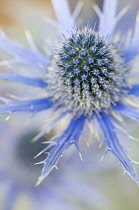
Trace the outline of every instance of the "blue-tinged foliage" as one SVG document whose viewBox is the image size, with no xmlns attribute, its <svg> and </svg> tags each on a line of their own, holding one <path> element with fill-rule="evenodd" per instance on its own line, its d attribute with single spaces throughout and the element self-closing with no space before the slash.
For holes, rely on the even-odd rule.
<svg viewBox="0 0 139 210">
<path fill-rule="evenodd" d="M 138 176 L 133 166 L 133 162 L 128 156 L 125 149 L 121 145 L 114 131 L 115 125 L 112 120 L 118 115 L 118 119 L 122 120 L 122 116 L 126 116 L 139 122 L 139 109 L 138 104 L 132 102 L 131 97 L 139 96 L 139 85 L 131 83 L 132 75 L 132 63 L 134 58 L 137 54 L 138 50 L 135 43 L 124 48 L 124 44 L 122 43 L 123 49 L 121 50 L 120 39 L 115 43 L 116 37 L 112 36 L 117 19 L 115 18 L 117 1 L 113 0 L 104 1 L 103 13 L 99 12 L 100 24 L 99 33 L 90 28 L 84 27 L 80 30 L 79 29 L 71 32 L 67 32 L 63 35 L 57 45 L 52 52 L 51 59 L 47 55 L 43 55 L 36 50 L 29 50 L 13 42 L 5 36 L 0 37 L 0 46 L 1 50 L 9 54 L 13 57 L 13 63 L 21 63 L 22 67 L 29 69 L 33 67 L 34 73 L 36 68 L 40 73 L 41 76 L 36 78 L 35 76 L 29 77 L 13 72 L 13 74 L 0 73 L 0 78 L 7 81 L 18 82 L 34 87 L 39 87 L 46 91 L 46 98 L 40 98 L 24 100 L 12 100 L 1 97 L 0 113 L 25 112 L 38 112 L 44 110 L 50 110 L 51 115 L 49 121 L 44 130 L 36 138 L 36 139 L 43 135 L 48 127 L 53 128 L 55 123 L 66 116 L 70 119 L 69 125 L 63 132 L 61 136 L 50 142 L 48 146 L 38 154 L 46 152 L 49 148 L 50 151 L 43 161 L 41 161 L 44 165 L 41 175 L 37 184 L 41 182 L 57 164 L 58 161 L 65 151 L 73 144 L 78 148 L 77 142 L 81 134 L 84 134 L 83 127 L 86 122 L 93 120 L 95 116 L 102 130 L 107 149 L 106 151 L 111 151 L 121 164 L 125 170 L 134 180 L 138 185 Z M 61 7 L 58 1 L 53 0 L 52 3 L 59 21 L 62 32 L 64 31 L 65 20 L 63 21 L 61 14 Z M 69 11 L 68 5 L 66 0 L 66 4 L 62 5 L 67 8 L 68 14 L 69 22 L 76 23 Z M 112 7 L 111 13 L 109 15 L 109 2 Z M 104 21 L 110 19 L 110 25 Z M 98 130 L 97 126 L 93 129 Z M 9 62 L 11 68 L 12 62 Z"/>
<path fill-rule="evenodd" d="M 53 105 L 53 101 L 52 103 L 51 98 L 45 98 L 33 100 L 27 100 L 29 101 L 24 100 L 20 101 L 21 100 L 12 100 L 4 98 L 1 97 L 0 100 L 5 102 L 4 104 L 0 105 L 0 113 L 4 113 L 21 112 L 36 112 L 51 108 Z"/>
<path fill-rule="evenodd" d="M 136 46 L 135 45 L 131 47 L 130 47 L 127 49 L 126 50 L 124 53 L 124 55 L 126 63 L 128 62 L 132 62 L 133 60 L 134 59 L 135 59 L 139 52 L 139 47 L 138 42 Z"/>
<path fill-rule="evenodd" d="M 49 144 L 43 152 L 46 151 L 47 151 L 48 148 L 52 147 L 51 151 L 49 152 L 47 157 L 43 162 L 42 160 L 41 164 L 44 164 L 41 175 L 38 180 L 37 185 L 47 176 L 54 167 L 57 167 L 57 163 L 60 158 L 69 147 L 73 144 L 78 148 L 78 140 L 80 135 L 81 135 L 85 119 L 84 115 L 77 119 L 72 119 L 69 125 L 63 133 L 62 136 L 57 139 L 56 139 L 55 143 L 53 142 Z"/>
<path fill-rule="evenodd" d="M 129 94 L 137 96 L 139 96 L 139 84 L 133 84 L 131 89 L 129 90 Z"/>
<path fill-rule="evenodd" d="M 40 78 L 35 78 L 25 77 L 18 74 L 8 74 L 0 73 L 0 79 L 6 80 L 9 81 L 22 83 L 26 85 L 37 87 L 41 88 L 46 87 L 47 87 L 47 83 Z"/>
<path fill-rule="evenodd" d="M 58 210 L 65 209 L 67 210 L 74 209 L 75 203 L 71 202 L 72 197 L 76 203 L 78 208 L 81 209 L 80 202 L 85 204 L 88 208 L 94 208 L 98 209 L 102 207 L 107 207 L 108 203 L 108 199 L 103 192 L 95 187 L 95 184 L 93 180 L 93 188 L 89 178 L 84 179 L 84 175 L 88 175 L 88 171 L 83 169 L 89 168 L 89 171 L 93 171 L 94 175 L 97 175 L 102 172 L 109 169 L 111 165 L 108 164 L 106 168 L 101 168 L 99 165 L 96 169 L 95 164 L 94 164 L 99 155 L 94 149 L 93 153 L 93 157 L 91 161 L 88 161 L 89 152 L 92 156 L 92 148 L 89 149 L 89 151 L 84 151 L 86 155 L 84 162 L 80 162 L 78 156 L 74 147 L 71 151 L 73 156 L 65 155 L 65 159 L 61 160 L 58 171 L 54 170 L 49 177 L 39 187 L 35 187 L 35 182 L 37 179 L 40 172 L 40 166 L 34 166 L 35 161 L 34 156 L 41 150 L 45 148 L 45 144 L 40 144 L 44 142 L 49 143 L 52 133 L 47 134 L 34 143 L 30 141 L 38 131 L 37 127 L 30 128 L 22 129 L 22 123 L 18 123 L 18 127 L 14 119 L 12 122 L 13 127 L 16 126 L 16 131 L 14 132 L 7 128 L 7 126 L 0 126 L 0 133 L 1 141 L 3 146 L 0 149 L 0 159 L 1 157 L 0 166 L 0 192 L 3 196 L 2 202 L 0 204 L 0 209 L 5 210 L 13 210 L 23 208 L 24 204 L 29 203 L 29 209 L 27 205 L 25 209 L 42 210 L 47 209 L 51 210 L 56 209 Z M 71 126 L 70 131 L 73 127 L 74 124 L 76 128 L 81 128 L 84 122 L 84 118 L 82 118 L 82 123 L 79 125 L 75 125 L 76 119 Z M 45 158 L 46 154 L 42 154 L 39 159 Z M 68 168 L 65 170 L 67 163 L 68 161 Z M 65 133 L 65 138 L 69 134 Z M 79 189 L 82 184 L 82 190 Z M 26 196 L 24 201 L 23 196 Z M 59 138 L 59 145 L 61 140 Z M 78 142 L 78 136 L 74 136 L 77 137 Z"/>
<path fill-rule="evenodd" d="M 5 51 L 11 55 L 15 58 L 15 62 L 20 62 L 26 64 L 27 64 L 36 68 L 39 68 L 40 70 L 44 69 L 47 65 L 49 60 L 45 56 L 38 52 L 34 52 L 31 50 L 27 49 L 24 47 L 14 42 L 7 37 L 3 36 L 0 36 L 0 48 L 4 51 Z"/>
<path fill-rule="evenodd" d="M 116 107 L 115 106 L 115 110 L 119 113 L 132 119 L 138 122 L 139 124 L 139 109 L 136 107 L 130 106 L 126 104 L 122 103 L 118 103 Z"/>
<path fill-rule="evenodd" d="M 106 144 L 106 152 L 111 151 L 114 155 L 119 161 L 123 167 L 124 168 L 124 172 L 127 172 L 138 185 L 139 185 L 138 175 L 133 165 L 133 161 L 129 157 L 127 154 L 126 149 L 124 149 L 122 145 L 120 143 L 116 134 L 114 126 L 110 117 L 109 117 L 104 113 L 102 113 L 100 117 L 97 118 L 99 122 L 99 123 L 104 135 L 103 139 Z"/>
</svg>

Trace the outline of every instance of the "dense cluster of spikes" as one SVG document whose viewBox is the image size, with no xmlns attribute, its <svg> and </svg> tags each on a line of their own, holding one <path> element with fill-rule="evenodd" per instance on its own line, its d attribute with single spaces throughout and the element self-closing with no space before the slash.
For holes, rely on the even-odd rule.
<svg viewBox="0 0 139 210">
<path fill-rule="evenodd" d="M 111 105 L 115 105 L 120 99 L 125 92 L 124 90 L 127 86 L 127 82 L 128 70 L 125 68 L 123 59 L 118 51 L 118 49 L 111 44 L 106 42 L 104 38 L 99 37 L 92 29 L 84 28 L 82 30 L 78 30 L 74 32 L 67 38 L 61 41 L 61 46 L 55 52 L 53 60 L 54 64 L 54 68 L 51 72 L 50 83 L 49 85 L 53 91 L 53 97 L 55 97 L 59 104 L 65 105 L 65 110 L 73 113 L 74 112 L 76 116 L 84 114 L 85 115 L 92 115 L 93 112 L 98 113 L 105 110 L 107 111 L 110 109 Z"/>
<path fill-rule="evenodd" d="M 31 86 L 46 89 L 45 97 L 41 97 L 37 99 L 20 100 L 16 99 L 1 98 L 0 113 L 29 112 L 37 113 L 43 110 L 47 110 L 46 118 L 50 120 L 44 127 L 42 131 L 35 137 L 35 141 L 40 137 L 57 123 L 63 119 L 67 119 L 68 125 L 59 137 L 52 141 L 47 142 L 48 146 L 41 152 L 38 155 L 50 150 L 45 160 L 39 162 L 44 165 L 41 175 L 38 180 L 37 185 L 48 175 L 53 168 L 57 166 L 57 162 L 66 150 L 74 143 L 79 151 L 78 141 L 80 136 L 85 136 L 83 129 L 86 124 L 93 126 L 93 133 L 98 132 L 100 128 L 104 136 L 102 140 L 106 143 L 106 152 L 110 150 L 119 161 L 123 167 L 125 172 L 127 172 L 138 185 L 139 183 L 138 176 L 132 161 L 127 154 L 126 150 L 122 147 L 116 134 L 117 130 L 124 133 L 122 123 L 122 116 L 126 116 L 139 122 L 139 106 L 134 100 L 135 96 L 139 96 L 139 85 L 131 83 L 133 77 L 130 64 L 130 78 L 128 78 L 128 63 L 131 63 L 138 53 L 139 18 L 137 17 L 134 32 L 133 30 L 132 41 L 128 35 L 126 41 L 129 46 L 123 45 L 121 53 L 117 50 L 121 37 L 112 35 L 116 24 L 123 15 L 127 12 L 127 8 L 123 9 L 116 17 L 117 0 L 104 0 L 103 13 L 95 4 L 94 8 L 99 17 L 100 21 L 98 34 L 88 29 L 76 30 L 76 19 L 82 6 L 79 3 L 72 15 L 67 0 L 52 0 L 53 7 L 58 21 L 57 27 L 64 36 L 64 41 L 56 53 L 52 51 L 53 61 L 36 50 L 29 50 L 15 43 L 3 34 L 0 39 L 0 48 L 15 57 L 7 63 L 13 74 L 0 73 L 0 78 L 8 81 L 19 82 Z M 44 75 L 38 78 L 28 77 L 24 75 L 20 75 L 15 69 L 13 71 L 12 64 L 23 64 L 26 72 L 26 65 L 35 71 L 40 70 L 40 75 Z M 76 32 L 69 33 L 74 26 Z M 116 48 L 110 43 L 114 43 L 118 46 Z M 87 41 L 83 39 L 87 34 Z M 34 42 L 30 40 L 32 46 Z M 98 51 L 96 55 L 96 47 Z"/>
</svg>

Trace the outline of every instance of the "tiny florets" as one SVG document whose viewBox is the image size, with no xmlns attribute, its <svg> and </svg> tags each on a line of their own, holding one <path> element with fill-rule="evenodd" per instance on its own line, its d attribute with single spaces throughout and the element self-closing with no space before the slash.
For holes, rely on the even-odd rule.
<svg viewBox="0 0 139 210">
<path fill-rule="evenodd" d="M 43 116 L 39 115 L 38 122 L 45 123 L 41 130 L 33 139 L 35 143 L 32 151 L 30 155 L 30 147 L 27 142 L 17 144 L 15 150 L 10 150 L 13 152 L 22 149 L 22 153 L 20 152 L 13 156 L 15 160 L 13 164 L 9 166 L 14 177 L 18 172 L 15 168 L 20 168 L 18 177 L 23 177 L 23 185 L 26 181 L 27 176 L 29 185 L 32 178 L 32 173 L 30 173 L 30 166 L 27 170 L 26 177 L 22 172 L 27 164 L 29 166 L 30 159 L 33 162 L 32 156 L 39 148 L 36 141 L 44 135 L 48 135 L 55 130 L 53 137 L 46 141 L 46 146 L 34 157 L 39 157 L 40 161 L 36 164 L 43 164 L 43 168 L 40 176 L 36 184 L 37 187 L 47 175 L 51 172 L 67 149 L 72 145 L 75 145 L 82 160 L 81 153 L 79 147 L 79 141 L 81 137 L 88 143 L 90 132 L 107 145 L 104 156 L 110 150 L 119 161 L 124 169 L 139 186 L 139 180 L 138 175 L 133 165 L 134 161 L 128 156 L 127 151 L 120 142 L 118 133 L 122 134 L 129 138 L 136 139 L 128 134 L 125 130 L 123 123 L 127 117 L 139 123 L 139 106 L 138 102 L 139 92 L 139 85 L 135 77 L 138 79 L 138 74 L 135 70 L 132 74 L 132 67 L 135 58 L 139 52 L 138 41 L 139 23 L 137 14 L 135 25 L 132 35 L 127 35 L 124 40 L 124 35 L 118 32 L 118 37 L 116 30 L 119 14 L 125 15 L 126 9 L 117 14 L 117 0 L 104 0 L 102 11 L 96 7 L 94 8 L 99 17 L 99 22 L 98 33 L 93 30 L 85 27 L 80 30 L 70 32 L 72 27 L 76 28 L 76 18 L 80 12 L 80 8 L 77 6 L 72 15 L 70 12 L 70 8 L 68 4 L 68 0 L 51 0 L 59 23 L 54 25 L 64 34 L 59 41 L 59 45 L 51 51 L 51 59 L 38 51 L 29 33 L 26 33 L 31 49 L 27 49 L 13 41 L 3 34 L 0 37 L 0 48 L 2 52 L 1 62 L 2 70 L 0 74 L 0 79 L 25 85 L 37 88 L 36 97 L 34 97 L 34 89 L 28 94 L 26 100 L 21 93 L 20 97 L 5 93 L 0 98 L 0 113 L 7 113 L 6 122 L 14 112 L 30 112 L 35 114 L 42 111 L 46 111 Z M 10 58 L 5 60 L 5 54 Z M 118 49 L 122 46 L 122 50 Z M 44 154 L 44 158 L 40 157 Z M 49 22 L 56 23 L 50 20 Z"/>
<path fill-rule="evenodd" d="M 117 48 L 112 44 L 106 42 L 105 38 L 100 38 L 95 32 L 90 29 L 85 28 L 72 33 L 70 37 L 64 39 L 59 48 L 57 49 L 53 60 L 54 64 L 54 72 L 50 72 L 53 76 L 52 80 L 52 91 L 54 94 L 58 104 L 66 105 L 66 109 L 77 114 L 92 114 L 92 112 L 101 112 L 102 110 L 106 111 L 119 100 L 124 93 L 124 89 L 127 85 L 127 73 L 128 71 L 124 64 L 124 60 L 121 56 Z"/>
</svg>

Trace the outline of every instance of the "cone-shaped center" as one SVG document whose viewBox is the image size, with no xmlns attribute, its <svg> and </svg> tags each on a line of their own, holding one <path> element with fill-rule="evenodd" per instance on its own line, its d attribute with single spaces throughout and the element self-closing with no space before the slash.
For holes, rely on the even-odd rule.
<svg viewBox="0 0 139 210">
<path fill-rule="evenodd" d="M 100 112 L 104 110 L 107 110 L 119 100 L 124 93 L 124 88 L 127 87 L 127 80 L 128 72 L 124 65 L 124 61 L 117 49 L 113 44 L 106 42 L 105 38 L 101 38 L 90 29 L 84 29 L 80 31 L 73 32 L 70 37 L 64 39 L 60 46 L 57 50 L 53 60 L 55 67 L 52 85 L 52 89 L 56 99 L 58 103 L 64 105 L 66 109 L 77 114 L 92 114 L 92 112 Z"/>
</svg>

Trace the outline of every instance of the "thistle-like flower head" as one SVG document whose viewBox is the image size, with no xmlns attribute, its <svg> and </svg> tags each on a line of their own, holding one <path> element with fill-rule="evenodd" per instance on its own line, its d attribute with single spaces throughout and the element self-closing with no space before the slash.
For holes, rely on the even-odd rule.
<svg viewBox="0 0 139 210">
<path fill-rule="evenodd" d="M 105 38 L 102 38 L 91 29 L 83 28 L 82 30 L 78 30 L 74 32 L 67 38 L 67 37 L 63 39 L 61 45 L 54 54 L 54 67 L 50 73 L 51 75 L 50 82 L 50 86 L 53 91 L 53 95 L 57 103 L 64 106 L 67 111 L 74 112 L 76 116 L 84 114 L 85 115 L 91 115 L 96 112 L 108 111 L 111 107 L 113 105 L 123 97 L 125 93 L 124 88 L 128 87 L 127 81 L 128 77 L 128 70 L 124 63 L 124 60 L 120 54 L 118 50 L 112 43 L 108 43 Z"/>
<path fill-rule="evenodd" d="M 118 22 L 127 11 L 127 7 L 116 15 L 117 6 L 118 0 L 104 0 L 103 12 L 95 4 L 94 9 L 99 18 L 99 29 L 97 31 L 88 27 L 77 27 L 76 20 L 82 8 L 80 1 L 72 15 L 67 0 L 52 0 L 52 4 L 55 12 L 58 24 L 49 19 L 49 23 L 53 23 L 53 26 L 56 26 L 60 33 L 61 38 L 57 40 L 57 44 L 52 51 L 50 56 L 44 55 L 37 50 L 30 36 L 28 36 L 32 50 L 27 49 L 15 43 L 3 34 L 0 39 L 0 48 L 14 57 L 6 62 L 11 73 L 6 73 L 4 69 L 0 75 L 0 79 L 24 84 L 33 87 L 33 93 L 35 93 L 35 87 L 41 90 L 39 96 L 29 97 L 25 99 L 13 97 L 9 98 L 1 97 L 0 113 L 27 112 L 37 113 L 45 110 L 44 117 L 45 115 L 44 126 L 38 135 L 34 137 L 34 142 L 42 136 L 50 129 L 64 121 L 64 129 L 57 135 L 47 142 L 47 146 L 38 155 L 48 152 L 45 159 L 38 163 L 44 165 L 40 176 L 37 185 L 44 179 L 57 164 L 59 159 L 70 146 L 74 144 L 78 150 L 81 158 L 81 154 L 79 148 L 79 139 L 81 137 L 87 141 L 87 135 L 89 131 L 93 132 L 93 136 L 101 130 L 103 135 L 102 140 L 106 145 L 106 152 L 111 151 L 121 164 L 126 172 L 130 175 L 135 182 L 139 184 L 138 175 L 133 165 L 133 161 L 129 157 L 126 151 L 120 143 L 117 134 L 119 132 L 128 136 L 123 127 L 123 116 L 125 116 L 139 122 L 139 105 L 135 98 L 139 96 L 139 85 L 133 82 L 134 78 L 132 71 L 132 65 L 135 57 L 139 51 L 139 19 L 137 14 L 135 28 L 131 36 L 124 37 L 115 31 L 115 27 Z M 23 70 L 20 72 L 19 64 Z M 4 60 L 1 65 L 6 63 Z M 43 120 L 39 122 L 42 124 Z"/>
</svg>

